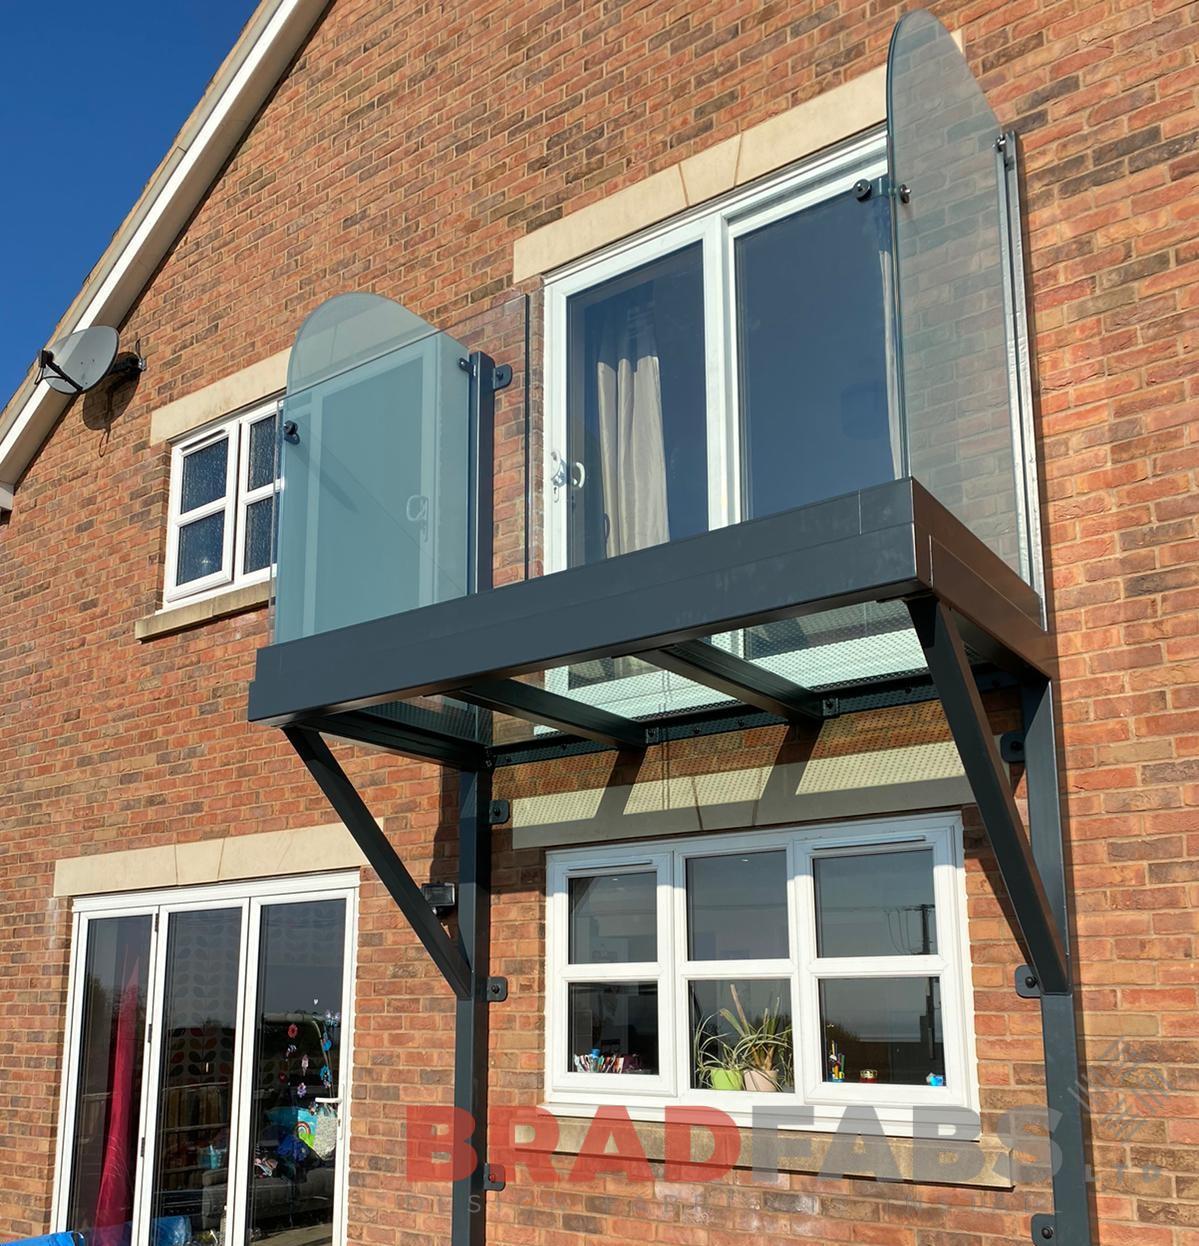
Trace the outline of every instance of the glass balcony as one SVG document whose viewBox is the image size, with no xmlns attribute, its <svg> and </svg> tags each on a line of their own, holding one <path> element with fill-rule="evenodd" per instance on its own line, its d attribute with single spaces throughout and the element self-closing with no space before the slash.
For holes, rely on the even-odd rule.
<svg viewBox="0 0 1199 1246">
<path fill-rule="evenodd" d="M 767 518 L 913 478 L 1038 594 L 1040 569 L 1013 138 L 1004 134 L 954 42 L 934 17 L 914 11 L 897 26 L 889 59 L 887 144 L 863 142 L 853 164 L 833 158 L 712 230 L 684 225 L 677 241 L 610 274 L 552 283 L 534 295 L 512 293 L 440 330 L 391 300 L 368 294 L 341 295 L 315 310 L 296 337 L 280 421 L 274 642 L 289 642 L 629 556 L 656 546 L 689 547 L 718 528 L 742 527 L 750 546 Z M 634 650 L 517 674 L 500 698 L 478 684 L 467 698 L 437 693 L 367 708 L 367 717 L 419 725 L 457 740 L 516 743 L 556 729 L 546 707 L 580 705 L 636 723 L 709 710 L 743 698 L 743 681 L 724 674 L 750 671 L 760 686 L 758 709 L 821 717 L 827 697 L 849 687 L 889 688 L 926 675 L 923 653 L 903 602 L 879 599 L 717 632 L 642 657 Z M 538 714 L 512 712 L 513 683 L 532 692 Z"/>
</svg>

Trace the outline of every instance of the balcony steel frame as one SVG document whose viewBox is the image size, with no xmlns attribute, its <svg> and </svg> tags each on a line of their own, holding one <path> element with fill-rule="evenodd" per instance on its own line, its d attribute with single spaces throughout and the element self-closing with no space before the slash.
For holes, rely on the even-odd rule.
<svg viewBox="0 0 1199 1246">
<path fill-rule="evenodd" d="M 581 748 L 640 749 L 668 737 L 681 722 L 687 734 L 737 729 L 750 722 L 811 721 L 895 700 L 939 696 L 1005 884 L 1029 963 L 1018 970 L 1018 990 L 1041 1000 L 1051 1138 L 1061 1159 L 1053 1175 L 1053 1213 L 1033 1218 L 1034 1241 L 1087 1246 L 1091 1236 L 1053 700 L 1054 646 L 1041 624 L 1041 600 L 1011 569 L 916 482 L 906 479 L 602 562 L 492 590 L 489 585 L 491 508 L 489 466 L 493 364 L 486 356 L 472 356 L 473 514 L 480 515 L 471 595 L 261 649 L 248 703 L 251 720 L 280 726 L 404 914 L 456 996 L 455 1104 L 472 1114 L 478 1167 L 453 1185 L 451 1246 L 483 1246 L 487 1195 L 503 1183 L 487 1164 L 486 1130 L 488 1009 L 507 994 L 489 968 L 490 827 L 507 816 L 490 800 L 493 770 Z M 859 603 L 904 601 L 928 663 L 928 674 L 812 692 L 702 641 L 716 634 Z M 325 736 L 363 742 L 460 770 L 458 937 L 449 935 L 324 741 Z M 552 667 L 630 654 L 737 698 L 731 707 L 650 722 L 624 718 L 518 680 Z M 382 704 L 440 694 L 543 724 L 554 731 L 518 745 L 493 745 L 374 712 Z M 1020 687 L 1030 826 L 1026 834 L 979 692 L 1002 683 Z"/>
</svg>

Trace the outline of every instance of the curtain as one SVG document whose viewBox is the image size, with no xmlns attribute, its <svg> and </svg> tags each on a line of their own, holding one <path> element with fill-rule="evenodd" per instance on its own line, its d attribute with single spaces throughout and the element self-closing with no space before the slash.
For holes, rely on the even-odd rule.
<svg viewBox="0 0 1199 1246">
<path fill-rule="evenodd" d="M 654 327 L 652 294 L 646 299 L 643 288 L 623 297 L 614 297 L 604 311 L 597 360 L 597 402 L 607 557 L 617 555 L 668 541 L 669 533 L 661 380 Z"/>
<path fill-rule="evenodd" d="M 134 948 L 126 948 L 123 987 L 117 1008 L 111 1072 L 111 1095 L 93 1233 L 89 1239 L 93 1246 L 122 1246 L 130 1241 L 138 1125 L 136 1091 L 141 1026 L 139 1022 L 140 956 Z"/>
</svg>

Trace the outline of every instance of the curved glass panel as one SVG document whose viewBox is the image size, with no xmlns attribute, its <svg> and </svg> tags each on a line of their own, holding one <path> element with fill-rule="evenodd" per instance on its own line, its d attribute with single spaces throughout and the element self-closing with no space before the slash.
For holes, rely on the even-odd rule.
<svg viewBox="0 0 1199 1246">
<path fill-rule="evenodd" d="M 1005 301 L 1006 259 L 999 164 L 995 144 L 1002 130 L 950 33 L 929 13 L 915 10 L 899 21 L 892 39 L 888 68 L 888 126 L 892 183 L 898 189 L 895 212 L 901 366 L 910 473 L 1010 565 L 1027 576 L 1022 557 L 1022 524 L 1016 474 L 1019 457 L 1013 429 L 1009 374 L 1009 327 Z"/>
<path fill-rule="evenodd" d="M 470 440 L 469 431 L 470 377 L 461 362 L 470 354 L 465 346 L 389 300 L 372 295 L 354 294 L 336 297 L 312 313 L 299 331 L 289 364 L 288 391 L 283 405 L 277 543 L 275 641 L 285 641 L 465 595 L 469 585 Z"/>
</svg>

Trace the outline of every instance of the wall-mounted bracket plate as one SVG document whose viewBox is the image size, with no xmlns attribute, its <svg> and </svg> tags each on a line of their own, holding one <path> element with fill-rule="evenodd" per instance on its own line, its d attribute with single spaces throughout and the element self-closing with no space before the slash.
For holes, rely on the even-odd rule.
<svg viewBox="0 0 1199 1246">
<path fill-rule="evenodd" d="M 1024 764 L 1026 757 L 1024 731 L 1014 730 L 1002 734 L 999 741 L 1000 753 L 1003 760 L 1010 764 Z"/>
<path fill-rule="evenodd" d="M 1030 965 L 1025 964 L 1018 967 L 1014 974 L 1015 988 L 1018 997 L 1029 999 L 1040 999 L 1042 995 L 1040 983 L 1035 972 Z"/>
<path fill-rule="evenodd" d="M 1037 1214 L 1032 1217 L 1031 1224 L 1031 1235 L 1032 1241 L 1040 1246 L 1055 1239 L 1055 1224 L 1053 1215 L 1043 1214 Z"/>
<path fill-rule="evenodd" d="M 483 1190 L 491 1192 L 499 1192 L 506 1188 L 506 1181 L 503 1167 L 499 1165 L 485 1164 L 483 1172 Z"/>
<path fill-rule="evenodd" d="M 508 997 L 508 981 L 506 977 L 498 976 L 493 976 L 488 978 L 486 990 L 486 998 L 488 1002 L 493 1003 L 505 1002 Z"/>
<path fill-rule="evenodd" d="M 495 799 L 490 802 L 488 813 L 489 824 L 494 827 L 508 823 L 511 819 L 511 805 L 509 801 L 501 799 Z"/>
<path fill-rule="evenodd" d="M 495 365 L 493 373 L 492 387 L 494 391 L 499 391 L 505 389 L 511 384 L 513 376 L 513 370 L 511 365 Z"/>
</svg>

